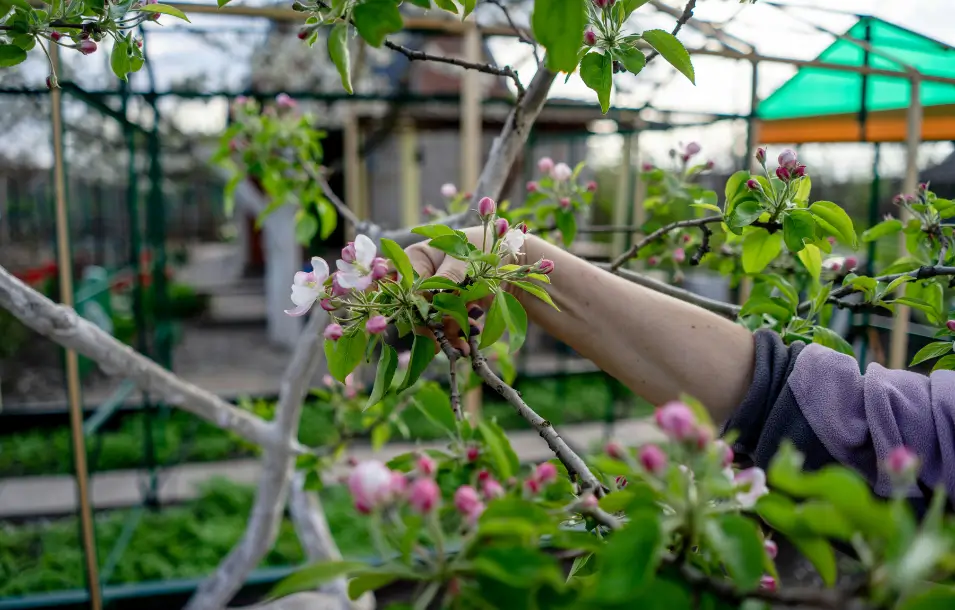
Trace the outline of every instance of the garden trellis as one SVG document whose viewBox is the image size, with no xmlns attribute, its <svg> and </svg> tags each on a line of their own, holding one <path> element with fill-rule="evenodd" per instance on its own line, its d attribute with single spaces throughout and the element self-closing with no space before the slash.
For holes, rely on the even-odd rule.
<svg viewBox="0 0 955 610">
<path fill-rule="evenodd" d="M 325 314 L 316 311 L 307 324 L 283 382 L 276 420 L 269 423 L 237 410 L 210 393 L 184 383 L 145 358 L 126 349 L 67 310 L 30 292 L 4 272 L 0 279 L 0 302 L 34 329 L 135 381 L 140 386 L 264 447 L 264 471 L 246 537 L 217 571 L 199 590 L 191 605 L 196 608 L 223 606 L 230 599 L 274 539 L 275 528 L 287 495 L 302 491 L 290 487 L 296 455 L 309 453 L 295 441 L 296 425 L 307 383 L 322 364 L 323 356 L 318 332 Z M 480 107 L 475 96 L 465 97 L 462 113 L 462 131 L 467 148 L 462 156 L 465 179 L 475 184 L 472 208 L 482 196 L 499 199 L 509 172 L 546 100 L 555 73 L 542 66 L 516 100 L 516 105 L 482 172 L 477 171 L 478 159 L 474 148 L 475 123 L 480 122 Z M 916 92 L 920 80 L 951 83 L 955 80 L 912 73 L 900 75 L 899 71 L 813 61 L 795 61 L 732 49 L 689 49 L 692 54 L 727 57 L 751 62 L 754 67 L 760 62 L 778 62 L 910 79 Z M 916 192 L 915 153 L 919 142 L 920 104 L 913 103 L 909 111 L 907 191 Z M 378 241 L 384 238 L 405 246 L 417 239 L 405 230 L 383 230 L 369 220 L 362 220 L 356 229 Z M 453 226 L 462 226 L 475 219 L 472 212 L 465 211 L 444 221 Z M 600 96 L 609 96 L 609 83 L 588 77 Z M 694 7 L 692 1 L 679 16 L 678 24 L 688 23 Z M 351 152 L 352 160 L 346 159 L 346 173 L 358 148 L 354 141 L 344 147 Z M 461 30 L 475 36 L 476 29 L 466 21 Z M 357 187 L 345 188 L 347 202 L 355 201 L 351 196 Z M 600 522 L 615 524 L 591 509 Z M 344 216 L 348 207 L 340 202 L 335 205 Z M 68 285 L 68 271 L 64 264 L 60 270 Z M 78 413 L 79 405 L 71 398 L 71 411 Z M 931 277 L 928 272 L 918 271 L 918 278 Z M 622 267 L 623 259 L 612 264 L 614 270 Z M 466 67 L 475 67 L 473 59 L 465 59 Z M 593 489 L 593 481 L 585 478 L 586 487 Z M 751 130 L 750 143 L 756 143 L 756 134 Z M 577 472 L 582 472 L 575 460 L 570 460 Z M 334 201 L 333 193 L 325 192 L 326 197 Z M 587 65 L 606 61 L 596 58 Z M 560 62 L 568 62 L 566 50 Z M 75 399 L 75 378 L 71 395 Z M 510 76 L 499 69 L 495 74 Z M 65 199 L 61 188 L 58 199 Z M 629 251 L 636 255 L 639 246 Z M 91 596 L 96 606 L 96 593 Z"/>
</svg>

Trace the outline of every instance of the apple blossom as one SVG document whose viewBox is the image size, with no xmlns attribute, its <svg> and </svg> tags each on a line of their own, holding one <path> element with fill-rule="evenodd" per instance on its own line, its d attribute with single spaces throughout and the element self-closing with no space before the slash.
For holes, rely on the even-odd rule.
<svg viewBox="0 0 955 610">
<path fill-rule="evenodd" d="M 779 165 L 787 169 L 793 169 L 798 165 L 797 155 L 795 151 L 791 149 L 785 149 L 778 155 L 778 161 Z"/>
<path fill-rule="evenodd" d="M 474 446 L 471 446 L 467 448 L 466 454 L 466 458 L 469 462 L 473 462 L 477 461 L 480 455 L 480 451 L 478 447 Z"/>
<path fill-rule="evenodd" d="M 534 478 L 545 485 L 552 483 L 557 480 L 558 472 L 556 466 L 550 462 L 543 462 L 536 467 L 534 475 Z"/>
<path fill-rule="evenodd" d="M 509 230 L 501 240 L 498 247 L 501 255 L 515 255 L 519 254 L 524 245 L 525 237 L 525 232 L 518 228 Z"/>
<path fill-rule="evenodd" d="M 425 205 L 422 209 L 422 213 L 427 216 L 431 217 L 432 216 L 436 216 L 437 212 L 433 206 L 429 205 Z"/>
<path fill-rule="evenodd" d="M 777 584 L 776 579 L 769 575 L 763 575 L 760 580 L 760 588 L 771 592 L 777 590 Z"/>
<path fill-rule="evenodd" d="M 765 148 L 760 147 L 756 149 L 755 157 L 757 161 L 761 166 L 765 166 L 767 156 Z"/>
<path fill-rule="evenodd" d="M 441 497 L 440 490 L 437 484 L 433 479 L 427 478 L 419 478 L 412 483 L 408 491 L 408 502 L 412 509 L 420 514 L 429 514 L 439 503 Z"/>
<path fill-rule="evenodd" d="M 536 495 L 540 490 L 541 486 L 541 482 L 534 477 L 525 480 L 524 484 L 528 491 L 532 495 Z"/>
<path fill-rule="evenodd" d="M 655 167 L 652 163 L 646 162 L 644 162 L 641 167 L 642 171 L 645 172 L 649 172 L 654 171 Z"/>
<path fill-rule="evenodd" d="M 686 258 L 685 250 L 682 248 L 676 248 L 673 252 L 672 257 L 675 262 L 679 263 L 683 263 Z"/>
<path fill-rule="evenodd" d="M 917 455 L 907 447 L 903 446 L 899 446 L 889 452 L 886 461 L 886 466 L 889 474 L 895 477 L 910 477 L 918 471 L 920 461 Z"/>
<path fill-rule="evenodd" d="M 454 504 L 457 510 L 464 515 L 469 517 L 478 510 L 483 510 L 483 504 L 476 489 L 469 485 L 462 485 L 456 491 L 454 495 Z"/>
<path fill-rule="evenodd" d="M 495 213 L 496 209 L 496 204 L 494 200 L 489 197 L 484 197 L 480 199 L 478 206 L 478 214 L 483 217 L 487 217 Z"/>
<path fill-rule="evenodd" d="M 597 497 L 592 493 L 588 493 L 587 495 L 581 498 L 579 503 L 579 507 L 584 510 L 591 510 L 595 509 L 599 507 L 599 501 Z"/>
<path fill-rule="evenodd" d="M 778 554 L 778 545 L 774 541 L 770 539 L 766 539 L 764 542 L 764 548 L 767 554 L 770 559 L 775 559 Z"/>
<path fill-rule="evenodd" d="M 77 45 L 77 49 L 82 55 L 88 55 L 94 53 L 97 49 L 97 43 L 91 40 L 83 40 Z"/>
<path fill-rule="evenodd" d="M 293 278 L 293 284 L 291 288 L 291 299 L 296 308 L 289 310 L 284 310 L 286 314 L 292 316 L 301 316 L 308 312 L 316 300 L 320 299 L 325 293 L 324 284 L 329 275 L 329 268 L 326 262 L 320 257 L 313 257 L 311 260 L 312 272 L 296 272 Z"/>
<path fill-rule="evenodd" d="M 955 332 L 955 319 L 951 320 L 946 321 L 946 327 L 949 331 L 954 332 Z"/>
<path fill-rule="evenodd" d="M 540 172 L 546 174 L 550 173 L 554 166 L 554 161 L 549 157 L 542 157 L 538 162 L 537 166 Z"/>
<path fill-rule="evenodd" d="M 418 457 L 416 464 L 416 469 L 419 474 L 423 476 L 431 476 L 435 473 L 436 467 L 435 461 L 425 454 Z"/>
<path fill-rule="evenodd" d="M 368 319 L 365 325 L 365 330 L 371 334 L 381 334 L 386 330 L 388 323 L 387 317 L 380 315 L 375 315 Z"/>
<path fill-rule="evenodd" d="M 685 148 L 685 154 L 691 157 L 697 154 L 701 151 L 701 147 L 699 143 L 694 141 L 689 143 Z"/>
<path fill-rule="evenodd" d="M 371 270 L 371 276 L 373 281 L 377 281 L 386 277 L 389 273 L 388 260 L 382 257 L 376 257 L 373 262 Z"/>
<path fill-rule="evenodd" d="M 291 109 L 297 107 L 297 102 L 286 93 L 281 93 L 276 96 L 275 100 L 277 105 L 281 108 L 286 109 Z"/>
<path fill-rule="evenodd" d="M 499 482 L 490 478 L 482 482 L 482 491 L 485 498 L 489 500 L 501 497 L 505 494 L 505 491 Z"/>
<path fill-rule="evenodd" d="M 358 394 L 359 389 L 355 380 L 354 372 L 345 377 L 344 387 L 345 386 L 344 392 L 344 396 L 349 399 L 355 398 Z"/>
<path fill-rule="evenodd" d="M 800 164 L 792 169 L 792 174 L 793 178 L 797 178 L 805 176 L 806 172 L 806 166 Z"/>
<path fill-rule="evenodd" d="M 723 440 L 718 440 L 715 444 L 716 450 L 721 459 L 721 465 L 725 468 L 731 466 L 735 457 L 735 455 L 731 447 Z"/>
<path fill-rule="evenodd" d="M 526 185 L 526 190 L 531 193 L 535 192 L 538 190 L 539 186 L 537 182 L 535 181 L 529 181 Z"/>
<path fill-rule="evenodd" d="M 590 46 L 594 46 L 597 42 L 597 38 L 596 34 L 593 30 L 588 28 L 584 34 L 584 41 L 586 45 Z"/>
<path fill-rule="evenodd" d="M 504 236 L 509 230 L 509 225 L 508 221 L 504 218 L 498 218 L 495 222 L 495 232 L 497 237 L 500 238 Z"/>
<path fill-rule="evenodd" d="M 780 166 L 776 168 L 775 173 L 780 180 L 784 182 L 789 182 L 791 178 L 790 171 L 785 167 Z"/>
<path fill-rule="evenodd" d="M 736 497 L 737 501 L 743 509 L 749 509 L 753 508 L 760 497 L 768 493 L 765 472 L 761 469 L 757 467 L 752 467 L 735 474 L 734 481 L 737 490 Z"/>
<path fill-rule="evenodd" d="M 340 285 L 339 280 L 339 274 L 336 272 L 331 275 L 332 280 L 331 285 L 331 297 L 338 297 L 346 295 L 350 292 Z"/>
<path fill-rule="evenodd" d="M 628 479 L 624 476 L 620 475 L 620 476 L 615 477 L 615 483 L 619 489 L 625 488 L 628 484 Z"/>
<path fill-rule="evenodd" d="M 675 440 L 689 440 L 695 436 L 696 418 L 689 406 L 679 401 L 671 401 L 658 408 L 655 413 L 656 423 L 667 436 Z"/>
<path fill-rule="evenodd" d="M 357 260 L 357 255 L 354 241 L 349 243 L 342 249 L 341 254 L 341 259 L 348 263 L 353 263 Z"/>
<path fill-rule="evenodd" d="M 366 290 L 372 283 L 372 267 L 376 258 L 377 250 L 373 241 L 365 235 L 359 234 L 354 241 L 355 257 L 354 261 L 338 260 L 336 264 L 338 269 L 337 280 L 342 288 L 350 290 Z"/>
<path fill-rule="evenodd" d="M 348 488 L 353 498 L 357 511 L 366 514 L 371 512 L 385 503 L 392 497 L 392 473 L 382 462 L 372 460 L 358 464 L 352 471 L 347 480 Z"/>
<path fill-rule="evenodd" d="M 328 311 L 336 311 L 337 307 L 331 299 L 325 298 L 320 301 L 320 304 L 323 310 Z"/>
<path fill-rule="evenodd" d="M 403 473 L 396 471 L 391 471 L 390 493 L 389 498 L 393 500 L 403 497 L 408 488 L 408 480 Z"/>
<path fill-rule="evenodd" d="M 649 473 L 656 476 L 661 475 L 666 469 L 668 460 L 666 455 L 661 448 L 654 444 L 648 444 L 641 447 L 638 454 L 640 462 L 644 469 Z"/>
<path fill-rule="evenodd" d="M 325 327 L 323 332 L 323 336 L 327 339 L 333 341 L 337 341 L 344 335 L 343 328 L 338 323 L 332 323 Z"/>
<path fill-rule="evenodd" d="M 553 261 L 549 259 L 542 259 L 538 266 L 540 273 L 547 275 L 551 274 L 555 270 L 555 265 Z"/>
<path fill-rule="evenodd" d="M 573 170 L 565 163 L 561 162 L 556 164 L 551 171 L 550 174 L 553 179 L 558 182 L 563 182 L 569 179 L 573 174 Z"/>
<path fill-rule="evenodd" d="M 478 473 L 477 477 L 479 482 L 484 482 L 491 479 L 491 473 L 485 469 L 481 469 Z"/>
<path fill-rule="evenodd" d="M 516 224 L 515 229 L 520 230 L 523 234 L 527 234 L 528 233 L 528 229 L 527 224 L 523 222 Z"/>
<path fill-rule="evenodd" d="M 616 441 L 610 441 L 605 446 L 604 452 L 612 458 L 619 460 L 625 459 L 626 454 L 626 450 L 623 445 Z"/>
<path fill-rule="evenodd" d="M 569 208 L 571 206 L 571 202 L 569 198 L 565 197 L 561 197 L 559 201 L 560 206 L 565 209 Z"/>
<path fill-rule="evenodd" d="M 451 183 L 447 183 L 442 185 L 440 191 L 442 196 L 449 199 L 455 197 L 458 193 L 457 189 L 455 185 Z"/>
<path fill-rule="evenodd" d="M 596 181 L 589 181 L 587 185 L 587 191 L 592 192 L 596 192 L 598 185 Z"/>
<path fill-rule="evenodd" d="M 749 179 L 746 183 L 747 188 L 753 191 L 761 189 L 760 185 L 758 181 L 754 179 Z"/>
<path fill-rule="evenodd" d="M 650 256 L 647 260 L 647 264 L 652 267 L 658 265 L 659 261 L 658 257 L 654 256 Z"/>
</svg>

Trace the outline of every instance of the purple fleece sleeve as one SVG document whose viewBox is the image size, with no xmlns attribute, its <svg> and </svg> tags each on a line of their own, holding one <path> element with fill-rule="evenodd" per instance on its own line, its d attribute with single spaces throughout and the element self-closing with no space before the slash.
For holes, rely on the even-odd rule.
<svg viewBox="0 0 955 610">
<path fill-rule="evenodd" d="M 798 408 L 821 443 L 836 461 L 855 469 L 867 477 L 878 495 L 887 496 L 891 491 L 889 479 L 882 465 L 892 449 L 904 445 L 915 451 L 923 462 L 919 482 L 931 489 L 942 483 L 950 497 L 955 496 L 955 371 L 937 371 L 928 376 L 906 371 L 888 369 L 873 363 L 861 375 L 856 359 L 813 343 L 799 353 L 787 383 Z M 920 496 L 918 490 L 913 489 L 913 496 Z"/>
</svg>

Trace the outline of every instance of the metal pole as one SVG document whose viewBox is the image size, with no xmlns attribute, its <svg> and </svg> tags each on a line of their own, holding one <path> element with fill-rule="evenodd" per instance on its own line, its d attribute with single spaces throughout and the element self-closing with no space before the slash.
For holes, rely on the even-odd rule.
<svg viewBox="0 0 955 610">
<path fill-rule="evenodd" d="M 68 348 L 65 352 L 65 362 L 72 443 L 79 501 L 80 521 L 91 610 L 101 610 L 102 602 L 98 572 L 96 543 L 89 490 L 85 442 L 83 432 L 83 412 L 77 352 Z M 62 95 L 60 89 L 51 89 L 51 113 L 53 137 L 55 204 L 60 299 L 63 304 L 69 307 L 73 305 L 73 281 L 63 151 Z M 57 45 L 50 45 L 51 60 L 55 70 L 59 73 L 59 58 Z"/>
<path fill-rule="evenodd" d="M 907 114 L 906 153 L 906 172 L 903 191 L 907 193 L 915 193 L 918 187 L 918 152 L 921 141 L 922 121 L 922 107 L 920 97 L 920 80 L 918 76 L 913 76 L 911 80 L 911 99 Z M 896 306 L 895 321 L 892 329 L 889 362 L 889 368 L 900 369 L 905 367 L 908 348 L 908 336 L 910 321 L 910 308 L 906 306 Z M 899 251 L 904 253 L 906 246 L 906 237 L 904 233 L 899 233 Z M 901 219 L 904 223 L 908 218 L 904 214 Z"/>
</svg>

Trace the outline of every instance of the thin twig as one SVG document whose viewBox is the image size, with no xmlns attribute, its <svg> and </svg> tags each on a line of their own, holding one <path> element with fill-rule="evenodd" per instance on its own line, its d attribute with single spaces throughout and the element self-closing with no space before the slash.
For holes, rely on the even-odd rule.
<svg viewBox="0 0 955 610">
<path fill-rule="evenodd" d="M 686 5 L 683 12 L 680 16 L 671 32 L 672 36 L 676 36 L 689 19 L 692 18 L 696 4 L 696 0 L 689 0 Z M 646 58 L 646 62 L 648 63 L 654 59 L 660 54 L 655 48 Z"/>
<path fill-rule="evenodd" d="M 439 345 L 449 361 L 449 372 L 450 394 L 452 409 L 457 420 L 463 420 L 462 401 L 457 381 L 457 363 L 459 356 L 458 350 L 452 346 L 444 332 L 443 326 L 439 323 L 429 325 Z"/>
<path fill-rule="evenodd" d="M 499 68 L 490 64 L 471 62 L 457 58 L 434 55 L 402 46 L 385 39 L 384 45 L 388 48 L 403 54 L 411 61 L 431 61 L 449 64 L 489 74 L 506 77 L 514 80 L 518 93 L 518 98 L 523 98 L 525 91 L 517 74 L 510 66 Z"/>
<path fill-rule="evenodd" d="M 525 403 L 518 392 L 502 380 L 490 369 L 485 358 L 479 349 L 477 335 L 469 339 L 471 354 L 472 369 L 483 381 L 497 392 L 537 431 L 567 470 L 572 480 L 580 481 L 581 494 L 589 492 L 600 498 L 606 491 L 580 456 L 572 450 L 560 436 L 549 421 L 544 419 Z"/>
<path fill-rule="evenodd" d="M 541 60 L 539 56 L 536 43 L 517 26 L 513 20 L 508 9 L 501 0 L 487 0 L 489 3 L 499 7 L 503 13 L 508 23 L 514 30 L 520 42 L 530 45 L 532 48 L 536 64 L 539 66 L 541 65 Z"/>
<path fill-rule="evenodd" d="M 917 280 L 923 280 L 935 277 L 948 276 L 955 276 L 955 267 L 949 266 L 935 265 L 937 266 L 924 266 L 912 271 L 880 276 L 874 278 L 877 282 L 884 283 L 889 283 L 902 277 L 911 277 Z M 853 304 L 840 304 L 841 299 L 857 291 L 853 285 L 844 285 L 833 291 L 829 297 L 829 302 L 833 303 L 840 306 L 848 306 Z M 808 311 L 811 307 L 812 302 L 807 300 L 800 304 L 797 311 L 801 313 Z"/>
<path fill-rule="evenodd" d="M 631 246 L 632 247 L 616 258 L 610 265 L 610 271 L 615 272 L 624 264 L 629 260 L 637 255 L 641 249 L 645 247 L 657 239 L 679 228 L 694 227 L 699 227 L 709 224 L 723 221 L 723 215 L 709 216 L 701 218 L 678 221 L 668 224 L 652 232 Z"/>
<path fill-rule="evenodd" d="M 710 252 L 710 238 L 713 232 L 708 225 L 701 225 L 700 228 L 702 235 L 702 240 L 697 250 L 689 262 L 693 266 L 698 266 L 701 262 L 704 255 Z"/>
<path fill-rule="evenodd" d="M 299 162 L 306 174 L 315 182 L 319 185 L 322 190 L 324 195 L 347 221 L 353 224 L 357 229 L 362 223 L 357 216 L 334 192 L 321 172 L 315 168 L 311 161 L 299 154 Z"/>
</svg>

